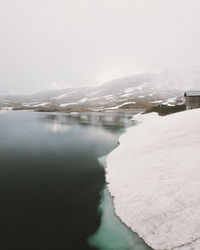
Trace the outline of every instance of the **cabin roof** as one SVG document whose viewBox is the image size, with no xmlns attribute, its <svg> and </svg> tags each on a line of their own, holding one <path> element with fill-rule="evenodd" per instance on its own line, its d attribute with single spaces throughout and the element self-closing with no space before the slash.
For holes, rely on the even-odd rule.
<svg viewBox="0 0 200 250">
<path fill-rule="evenodd" d="M 200 96 L 200 91 L 186 91 L 184 94 L 185 98 L 187 95 L 189 97 Z"/>
</svg>

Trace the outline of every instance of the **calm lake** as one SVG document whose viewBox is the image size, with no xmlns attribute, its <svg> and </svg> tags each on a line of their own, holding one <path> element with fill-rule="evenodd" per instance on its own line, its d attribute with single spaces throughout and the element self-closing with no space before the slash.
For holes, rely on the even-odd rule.
<svg viewBox="0 0 200 250">
<path fill-rule="evenodd" d="M 105 185 L 104 169 L 98 159 L 113 150 L 118 144 L 118 138 L 121 131 L 133 123 L 129 120 L 136 111 L 89 113 L 44 113 L 24 111 L 12 111 L 4 113 L 0 111 L 0 198 L 1 202 L 0 211 L 0 237 L 3 250 L 12 250 L 17 249 L 22 250 L 76 250 L 97 249 L 88 244 L 88 238 L 97 231 L 101 223 L 102 215 L 99 211 L 99 203 L 102 198 L 101 193 Z"/>
</svg>

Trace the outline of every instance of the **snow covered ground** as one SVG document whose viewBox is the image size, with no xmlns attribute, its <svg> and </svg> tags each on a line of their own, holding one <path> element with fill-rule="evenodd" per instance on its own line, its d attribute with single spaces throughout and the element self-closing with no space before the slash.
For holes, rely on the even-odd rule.
<svg viewBox="0 0 200 250">
<path fill-rule="evenodd" d="M 77 105 L 79 103 L 66 103 L 58 105 L 61 107 L 65 107 L 71 105 Z"/>
<path fill-rule="evenodd" d="M 117 106 L 106 108 L 105 109 L 105 110 L 114 109 L 118 109 L 126 105 L 132 104 L 136 104 L 136 102 L 127 102 L 123 103 Z"/>
<path fill-rule="evenodd" d="M 109 190 L 114 198 L 114 204 L 116 213 L 126 225 L 127 225 L 150 245 L 154 249 L 164 250 L 171 249 L 181 250 L 200 249 L 200 159 L 199 155 L 200 149 L 200 109 L 196 109 L 162 117 L 152 114 L 141 116 L 137 116 L 135 119 L 142 123 L 128 129 L 127 132 L 120 137 L 120 145 L 107 158 L 106 178 Z"/>
<path fill-rule="evenodd" d="M 115 214 L 113 207 L 112 199 L 108 190 L 106 186 L 105 186 L 101 193 L 101 198 L 99 206 L 99 211 L 101 215 L 101 220 L 100 225 L 97 231 L 93 235 L 89 237 L 88 241 L 89 245 L 90 245 L 100 250 L 151 250 L 140 238 L 121 222 L 119 218 Z M 105 165 L 105 162 L 107 155 L 102 157 L 98 158 L 99 163 L 104 169 Z"/>
</svg>

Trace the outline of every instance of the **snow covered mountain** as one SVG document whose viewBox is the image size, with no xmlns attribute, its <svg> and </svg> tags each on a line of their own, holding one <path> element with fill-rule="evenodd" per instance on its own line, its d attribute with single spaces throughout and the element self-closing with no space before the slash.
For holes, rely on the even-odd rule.
<svg viewBox="0 0 200 250">
<path fill-rule="evenodd" d="M 84 110 L 98 110 L 124 108 L 145 108 L 151 106 L 156 103 L 163 102 L 174 102 L 177 97 L 183 96 L 183 91 L 190 89 L 200 89 L 200 69 L 193 69 L 186 71 L 179 71 L 171 70 L 159 73 L 145 73 L 113 80 L 97 87 L 85 87 L 77 89 L 70 88 L 65 90 L 49 91 L 31 95 L 17 96 L 4 96 L 0 98 L 0 107 L 4 108 L 8 107 L 16 109 L 31 109 L 45 111 L 61 111 Z"/>
</svg>

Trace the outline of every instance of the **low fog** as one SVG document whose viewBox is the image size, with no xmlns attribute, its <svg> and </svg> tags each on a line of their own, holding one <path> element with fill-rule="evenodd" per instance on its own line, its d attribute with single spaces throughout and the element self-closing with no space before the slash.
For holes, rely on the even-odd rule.
<svg viewBox="0 0 200 250">
<path fill-rule="evenodd" d="M 200 66 L 200 52 L 199 48 L 200 40 L 199 26 L 200 20 L 199 10 L 200 6 L 200 0 L 83 0 L 4 0 L 0 0 L 0 66 L 1 70 L 0 79 L 0 94 L 28 94 L 47 90 L 60 89 L 69 87 L 92 86 L 99 85 L 107 81 L 117 78 L 145 72 L 158 72 L 170 69 L 179 69 L 183 70 Z"/>
</svg>

